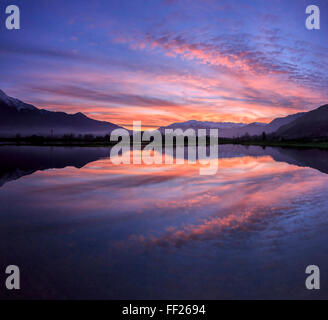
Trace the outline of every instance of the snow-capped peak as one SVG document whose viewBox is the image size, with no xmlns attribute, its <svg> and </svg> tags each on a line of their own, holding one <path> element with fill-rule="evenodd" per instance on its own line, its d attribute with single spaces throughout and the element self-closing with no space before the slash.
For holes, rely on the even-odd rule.
<svg viewBox="0 0 328 320">
<path fill-rule="evenodd" d="M 19 100 L 8 96 L 0 89 L 0 101 L 4 102 L 7 105 L 15 108 L 19 111 L 21 111 L 23 109 L 34 110 L 38 110 L 34 106 L 27 104 Z"/>
</svg>

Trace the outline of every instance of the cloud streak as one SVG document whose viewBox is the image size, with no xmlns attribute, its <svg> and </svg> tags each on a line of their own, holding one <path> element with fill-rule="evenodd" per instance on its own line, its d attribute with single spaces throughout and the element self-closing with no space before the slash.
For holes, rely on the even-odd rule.
<svg viewBox="0 0 328 320">
<path fill-rule="evenodd" d="M 278 10 L 274 4 L 245 4 L 238 0 L 217 2 L 209 0 L 204 2 L 181 0 L 149 4 L 151 14 L 141 6 L 135 5 L 125 13 L 120 6 L 116 7 L 110 2 L 102 2 L 102 12 L 93 9 L 99 18 L 94 22 L 86 13 L 67 3 L 61 2 L 61 9 L 53 7 L 61 18 L 45 31 L 38 24 L 38 19 L 25 32 L 24 40 L 19 36 L 12 39 L 7 38 L 0 50 L 3 77 L 0 81 L 0 87 L 8 93 L 28 102 L 47 109 L 71 112 L 81 111 L 97 119 L 127 124 L 133 120 L 142 120 L 147 127 L 166 125 L 170 123 L 194 119 L 198 120 L 248 122 L 259 121 L 269 122 L 273 118 L 312 109 L 328 102 L 327 49 L 324 44 L 322 31 L 316 33 L 317 39 L 307 33 L 302 22 L 302 28 L 290 23 L 293 14 Z M 54 18 L 52 12 L 41 12 L 51 22 Z M 43 45 L 35 38 L 35 29 L 40 30 L 39 37 Z M 23 10 L 31 15 L 36 14 L 26 6 Z M 293 1 L 289 4 L 299 9 L 299 2 Z M 71 15 L 73 9 L 79 13 Z M 127 8 L 133 5 L 127 1 Z M 255 16 L 259 19 L 249 19 Z"/>
</svg>

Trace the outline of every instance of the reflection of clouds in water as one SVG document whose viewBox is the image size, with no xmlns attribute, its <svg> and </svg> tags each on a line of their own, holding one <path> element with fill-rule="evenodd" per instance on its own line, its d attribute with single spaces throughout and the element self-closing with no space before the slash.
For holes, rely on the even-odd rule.
<svg viewBox="0 0 328 320">
<path fill-rule="evenodd" d="M 178 292 L 181 298 L 200 297 L 215 298 L 276 296 L 293 296 L 300 294 L 297 287 L 303 280 L 303 265 L 317 261 L 325 267 L 327 218 L 325 210 L 328 206 L 325 187 L 328 176 L 316 170 L 295 165 L 304 163 L 305 152 L 296 152 L 298 160 L 289 159 L 285 162 L 277 162 L 278 149 L 251 147 L 245 152 L 246 148 L 239 148 L 233 156 L 227 152 L 219 158 L 219 172 L 213 176 L 199 176 L 199 165 L 127 165 L 115 166 L 106 158 L 90 162 L 80 169 L 76 168 L 73 160 L 69 159 L 70 167 L 40 171 L 5 184 L 1 189 L 0 200 L 5 204 L 0 214 L 2 218 L 0 248 L 14 261 L 22 257 L 21 264 L 33 268 L 36 262 L 49 257 L 57 257 L 50 262 L 53 267 L 44 269 L 45 277 L 63 279 L 73 294 L 76 282 L 71 277 L 72 272 L 81 279 L 81 288 L 86 290 L 97 283 L 98 290 L 91 290 L 98 297 L 106 297 L 118 292 L 126 299 L 128 292 L 134 291 L 133 297 L 140 297 L 148 286 L 150 294 L 144 297 L 167 298 Z M 61 267 L 65 268 L 70 268 L 63 278 L 58 273 Z M 323 164 L 316 157 L 311 161 L 324 169 Z M 58 162 L 58 168 L 66 164 L 67 160 Z M 9 237 L 13 242 L 8 246 L 6 241 Z M 295 273 L 298 269 L 301 273 L 299 278 Z M 248 289 L 255 284 L 253 292 Z M 40 279 L 37 272 L 34 279 Z M 290 156 L 291 151 L 283 153 Z M 287 290 L 293 290 L 292 295 Z"/>
<path fill-rule="evenodd" d="M 220 172 L 224 178 L 224 184 L 220 184 L 219 178 L 216 184 L 213 180 L 197 185 L 197 191 L 186 197 L 182 200 L 165 202 L 162 207 L 160 201 L 155 204 L 157 208 L 166 208 L 173 209 L 186 207 L 195 214 L 199 216 L 199 222 L 189 224 L 187 219 L 181 226 L 171 226 L 162 231 L 163 235 L 158 236 L 150 235 L 134 235 L 129 239 L 150 246 L 154 245 L 165 246 L 171 245 L 180 246 L 191 241 L 203 241 L 217 239 L 223 234 L 260 229 L 265 228 L 268 221 L 277 216 L 291 214 L 295 200 L 302 207 L 302 200 L 307 194 L 326 185 L 326 177 L 321 174 L 316 174 L 311 170 L 285 165 L 278 164 L 268 159 L 245 159 L 233 159 L 229 165 L 229 160 L 225 160 L 225 167 Z M 243 172 L 243 165 L 249 169 Z M 203 194 L 202 184 L 206 187 Z"/>
<path fill-rule="evenodd" d="M 152 172 L 148 167 L 129 165 L 117 167 L 104 160 L 88 165 L 83 171 L 84 182 L 72 184 L 62 184 L 53 188 L 42 190 L 65 194 L 69 194 L 71 189 L 75 193 L 96 190 L 95 198 L 88 205 L 99 208 L 108 206 L 106 201 L 101 201 L 110 193 L 115 194 L 115 199 L 111 197 L 111 208 L 123 212 L 132 208 L 134 212 L 143 212 L 145 218 L 157 219 L 152 213 L 165 212 L 166 215 L 179 215 L 184 214 L 185 219 L 177 225 L 163 226 L 154 230 L 146 230 L 145 234 L 133 235 L 129 238 L 145 245 L 174 246 L 180 246 L 192 241 L 203 241 L 216 239 L 222 235 L 264 228 L 268 220 L 287 213 L 292 201 L 297 201 L 300 196 L 304 197 L 306 193 L 324 186 L 326 182 L 326 176 L 311 170 L 273 161 L 270 156 L 262 157 L 243 157 L 227 159 L 220 159 L 220 172 L 214 177 L 201 177 L 195 174 L 195 165 L 181 167 L 177 165 L 169 166 L 156 166 L 156 171 Z M 85 200 L 81 199 L 81 206 L 85 207 Z"/>
<path fill-rule="evenodd" d="M 210 244 L 223 250 L 229 250 L 229 255 L 233 255 L 244 254 L 243 249 L 251 250 L 257 252 L 263 258 L 269 256 L 273 253 L 277 254 L 282 251 L 294 249 L 298 251 L 303 247 L 307 249 L 312 246 L 314 241 L 318 241 L 320 233 L 326 233 L 328 222 L 326 213 L 327 201 L 322 201 L 321 196 L 310 193 L 307 199 L 298 200 L 292 199 L 290 205 L 278 205 L 271 207 L 263 207 L 253 208 L 247 211 L 242 208 L 233 207 L 225 217 L 214 217 L 206 219 L 199 224 L 186 224 L 180 227 L 167 227 L 160 236 L 136 234 L 130 236 L 129 241 L 117 241 L 116 246 L 121 249 L 138 248 L 143 248 L 147 250 L 158 248 L 168 249 L 173 248 L 179 249 L 197 247 L 201 248 Z M 208 255 L 204 251 L 204 256 Z M 272 263 L 272 267 L 276 264 Z"/>
<path fill-rule="evenodd" d="M 151 166 L 130 164 L 115 166 L 107 158 L 87 164 L 82 170 L 70 167 L 63 169 L 38 172 L 25 181 L 29 186 L 25 193 L 32 197 L 38 197 L 42 191 L 43 201 L 36 202 L 35 206 L 42 207 L 54 206 L 79 210 L 80 213 L 89 211 L 100 212 L 104 215 L 100 220 L 96 215 L 93 221 L 88 222 L 97 224 L 104 219 L 110 220 L 120 215 L 143 221 L 147 219 L 147 227 L 138 229 L 128 238 L 143 244 L 164 246 L 171 245 L 178 246 L 193 241 L 201 241 L 215 239 L 221 235 L 238 231 L 248 231 L 265 226 L 267 219 L 286 213 L 294 201 L 309 192 L 324 186 L 326 182 L 326 176 L 313 170 L 275 161 L 268 155 L 262 156 L 242 156 L 230 158 L 219 158 L 219 172 L 213 176 L 199 176 L 197 171 L 201 165 L 197 163 L 183 165 L 155 165 Z M 163 224 L 158 223 L 165 217 Z M 58 196 L 62 201 L 57 201 Z"/>
</svg>

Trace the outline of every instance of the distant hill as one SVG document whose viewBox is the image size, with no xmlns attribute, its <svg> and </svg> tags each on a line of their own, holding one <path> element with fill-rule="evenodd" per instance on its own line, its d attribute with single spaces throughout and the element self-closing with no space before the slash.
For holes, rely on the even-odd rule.
<svg viewBox="0 0 328 320">
<path fill-rule="evenodd" d="M 164 127 L 160 127 L 158 130 L 162 133 L 164 133 L 166 129 L 174 129 L 172 130 L 179 129 L 186 130 L 190 128 L 197 130 L 200 129 L 227 129 L 240 128 L 245 126 L 246 124 L 242 123 L 222 122 L 196 121 L 198 120 L 190 120 L 188 121 L 179 123 L 175 123 L 171 124 L 168 126 Z"/>
<path fill-rule="evenodd" d="M 187 122 L 177 123 L 172 124 L 166 127 L 160 127 L 159 129 L 163 134 L 165 131 L 165 129 L 175 129 L 179 128 L 185 130 L 189 128 L 198 129 L 210 129 L 215 128 L 219 129 L 219 137 L 224 138 L 242 137 L 248 134 L 250 136 L 255 136 L 260 135 L 264 132 L 268 134 L 272 133 L 279 129 L 280 127 L 289 123 L 302 116 L 305 113 L 299 113 L 297 114 L 291 115 L 281 118 L 274 119 L 273 121 L 268 124 L 259 122 L 255 122 L 250 124 L 239 123 L 223 122 L 205 122 L 192 120 Z"/>
<path fill-rule="evenodd" d="M 279 128 L 275 133 L 276 136 L 282 137 L 287 139 L 314 138 L 328 138 L 328 104 L 320 107 L 316 109 L 303 114 L 302 116 L 287 124 Z"/>
<path fill-rule="evenodd" d="M 61 136 L 67 134 L 83 135 L 87 134 L 100 135 L 105 135 L 120 127 L 112 123 L 99 121 L 89 118 L 82 113 L 70 114 L 62 112 L 54 112 L 36 108 L 33 105 L 27 104 L 17 99 L 7 96 L 4 92 L 0 90 L 0 137 L 7 137 L 14 136 L 19 133 L 22 136 L 38 135 L 47 136 Z"/>
</svg>

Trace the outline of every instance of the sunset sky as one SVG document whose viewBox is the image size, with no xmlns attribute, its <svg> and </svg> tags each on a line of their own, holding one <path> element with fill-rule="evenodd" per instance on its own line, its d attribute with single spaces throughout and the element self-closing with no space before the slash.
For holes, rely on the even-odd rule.
<svg viewBox="0 0 328 320">
<path fill-rule="evenodd" d="M 328 102 L 328 1 L 282 0 L 263 1 L 259 0 L 246 1 L 242 0 L 163 0 L 159 1 L 123 0 L 51 0 L 6 0 L 0 2 L 0 88 L 10 95 L 41 108 L 71 113 L 82 112 L 94 119 L 105 120 L 127 127 L 131 126 L 133 120 L 141 120 L 145 128 L 153 128 L 171 123 L 192 120 L 247 122 L 262 121 L 267 122 L 277 117 L 312 109 Z M 5 7 L 11 4 L 19 5 L 21 12 L 21 30 L 11 31 L 5 29 Z M 306 7 L 312 4 L 318 5 L 321 11 L 321 29 L 310 31 L 305 28 Z"/>
</svg>

